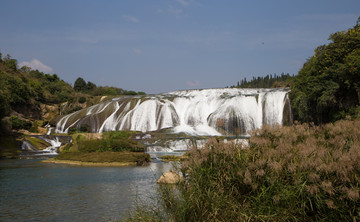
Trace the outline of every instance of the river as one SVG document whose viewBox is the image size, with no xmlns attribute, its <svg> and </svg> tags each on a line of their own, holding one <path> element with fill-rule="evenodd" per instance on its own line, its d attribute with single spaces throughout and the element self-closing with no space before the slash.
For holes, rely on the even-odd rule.
<svg viewBox="0 0 360 222">
<path fill-rule="evenodd" d="M 163 172 L 167 171 L 172 167 L 171 163 L 165 163 L 153 158 L 153 162 L 150 165 L 142 167 L 138 166 L 120 167 L 85 167 L 48 163 L 42 163 L 40 159 L 32 159 L 0 160 L 0 221 L 110 221 L 121 219 L 135 204 L 137 200 L 144 203 L 151 204 L 156 193 L 156 181 Z"/>
</svg>

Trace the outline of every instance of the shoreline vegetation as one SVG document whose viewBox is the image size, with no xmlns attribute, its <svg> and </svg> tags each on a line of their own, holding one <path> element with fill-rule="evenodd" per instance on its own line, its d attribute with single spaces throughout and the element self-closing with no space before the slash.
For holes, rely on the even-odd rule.
<svg viewBox="0 0 360 222">
<path fill-rule="evenodd" d="M 188 152 L 188 159 L 183 161 L 181 165 L 174 170 L 184 178 L 184 182 L 179 182 L 176 186 L 160 185 L 157 200 L 160 204 L 156 207 L 147 205 L 138 205 L 124 221 L 319 221 L 356 221 L 360 219 L 360 179 L 358 172 L 360 172 L 360 119 L 341 120 L 334 123 L 317 126 L 313 124 L 304 124 L 296 123 L 292 126 L 279 126 L 273 127 L 265 126 L 261 129 L 252 132 L 249 147 L 244 149 L 240 144 L 224 143 L 211 138 L 203 149 L 193 149 Z"/>
</svg>

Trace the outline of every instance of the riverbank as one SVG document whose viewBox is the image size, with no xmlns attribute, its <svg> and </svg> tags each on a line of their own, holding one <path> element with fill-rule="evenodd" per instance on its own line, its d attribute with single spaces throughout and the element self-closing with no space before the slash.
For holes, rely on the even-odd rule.
<svg viewBox="0 0 360 222">
<path fill-rule="evenodd" d="M 55 157 L 44 161 L 45 162 L 58 163 L 75 165 L 92 166 L 126 166 L 133 165 L 142 166 L 148 164 L 151 160 L 150 155 L 146 153 L 140 152 L 116 152 L 106 151 L 104 152 L 92 152 L 88 153 L 74 152 L 70 152 L 62 153 Z"/>
<path fill-rule="evenodd" d="M 40 162 L 46 163 L 50 163 L 63 164 L 81 166 L 91 166 L 108 167 L 114 167 L 131 166 L 135 166 L 138 164 L 135 162 L 86 162 L 80 161 L 62 160 L 58 160 L 53 158 L 49 158 L 51 159 L 44 160 Z"/>
</svg>

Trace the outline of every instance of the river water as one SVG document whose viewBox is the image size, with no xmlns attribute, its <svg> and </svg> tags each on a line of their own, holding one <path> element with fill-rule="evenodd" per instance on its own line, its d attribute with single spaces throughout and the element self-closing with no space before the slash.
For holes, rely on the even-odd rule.
<svg viewBox="0 0 360 222">
<path fill-rule="evenodd" d="M 110 221 L 120 219 L 134 206 L 137 200 L 144 203 L 151 204 L 156 193 L 156 181 L 164 171 L 168 171 L 171 167 L 171 163 L 165 163 L 154 158 L 152 163 L 148 166 L 110 167 L 85 167 L 48 163 L 42 163 L 40 159 L 0 160 L 0 221 Z"/>
</svg>

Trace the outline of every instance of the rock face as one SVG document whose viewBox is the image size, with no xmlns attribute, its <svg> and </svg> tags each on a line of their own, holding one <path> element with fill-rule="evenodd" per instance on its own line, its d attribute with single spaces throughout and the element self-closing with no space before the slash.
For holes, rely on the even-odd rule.
<svg viewBox="0 0 360 222">
<path fill-rule="evenodd" d="M 184 178 L 180 175 L 177 173 L 170 171 L 163 173 L 163 175 L 158 179 L 157 183 L 166 184 L 176 184 L 184 180 Z"/>
</svg>

